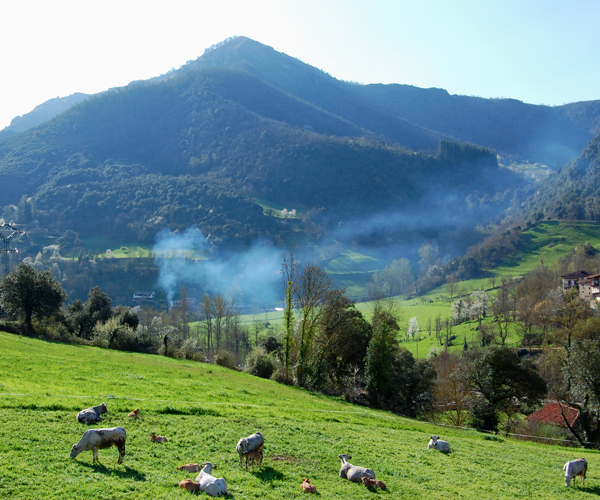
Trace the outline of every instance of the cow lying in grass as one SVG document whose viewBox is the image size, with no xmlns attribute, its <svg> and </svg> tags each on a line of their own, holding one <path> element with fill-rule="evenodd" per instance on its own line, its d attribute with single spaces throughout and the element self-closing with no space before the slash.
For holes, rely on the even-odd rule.
<svg viewBox="0 0 600 500">
<path fill-rule="evenodd" d="M 100 422 L 102 419 L 101 415 L 107 413 L 107 408 L 105 404 L 101 402 L 101 405 L 96 406 L 92 407 L 82 410 L 78 413 L 76 418 L 78 422 L 83 423 L 92 424 Z"/>
<path fill-rule="evenodd" d="M 301 485 L 302 488 L 305 493 L 316 493 L 317 491 L 315 486 L 311 484 L 310 483 L 310 479 L 306 478 Z"/>
<path fill-rule="evenodd" d="M 587 469 L 587 461 L 583 458 L 581 458 L 576 460 L 570 461 L 565 464 L 563 468 L 565 472 L 565 479 L 566 487 L 570 487 L 570 481 L 578 476 L 581 476 L 581 485 L 583 486 L 586 475 Z"/>
<path fill-rule="evenodd" d="M 168 441 L 168 439 L 164 436 L 159 436 L 153 433 L 150 436 L 150 440 L 151 442 L 164 443 Z"/>
<path fill-rule="evenodd" d="M 195 463 L 189 463 L 191 464 L 186 464 L 182 466 L 178 467 L 175 468 L 178 470 L 182 470 L 188 472 L 197 472 L 201 470 L 202 468 L 199 464 Z"/>
<path fill-rule="evenodd" d="M 382 481 L 373 479 L 366 477 L 362 477 L 361 479 L 363 484 L 367 487 L 371 487 L 375 488 L 386 489 L 386 486 Z"/>
<path fill-rule="evenodd" d="M 449 453 L 450 451 L 450 446 L 448 442 L 443 440 L 439 440 L 437 435 L 433 435 L 430 440 L 428 444 L 428 449 L 434 448 L 444 453 Z"/>
<path fill-rule="evenodd" d="M 75 458 L 83 451 L 87 451 L 91 450 L 93 453 L 93 462 L 98 461 L 98 449 L 108 448 L 112 446 L 116 446 L 119 452 L 118 464 L 122 463 L 125 453 L 126 433 L 124 427 L 114 427 L 116 428 L 92 429 L 86 431 L 78 443 L 73 445 L 70 456 L 71 460 Z"/>
<path fill-rule="evenodd" d="M 363 477 L 366 477 L 371 479 L 375 479 L 375 474 L 373 470 L 358 466 L 354 466 L 347 461 L 353 457 L 343 454 L 338 456 L 341 460 L 341 468 L 339 474 L 340 477 L 345 478 L 353 482 L 361 482 Z"/>
<path fill-rule="evenodd" d="M 140 419 L 141 413 L 140 409 L 135 409 L 135 410 L 131 412 L 126 416 L 134 420 Z"/>
<path fill-rule="evenodd" d="M 209 462 L 201 464 L 204 467 L 196 479 L 199 484 L 199 489 L 211 496 L 227 495 L 228 494 L 226 482 L 223 478 L 216 478 L 211 475 L 212 469 L 216 469 L 216 466 Z"/>
<path fill-rule="evenodd" d="M 185 489 L 190 492 L 200 491 L 200 484 L 189 479 L 185 479 L 180 482 L 179 487 Z"/>
</svg>

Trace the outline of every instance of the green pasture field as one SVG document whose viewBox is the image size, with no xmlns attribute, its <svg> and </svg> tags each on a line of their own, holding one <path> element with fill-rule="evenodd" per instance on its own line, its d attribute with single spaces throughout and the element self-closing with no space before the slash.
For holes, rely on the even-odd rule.
<svg viewBox="0 0 600 500">
<path fill-rule="evenodd" d="M 259 498 L 265 500 L 305 498 L 299 484 L 308 476 L 322 498 L 351 500 L 372 498 L 425 499 L 437 498 L 498 499 L 597 498 L 600 492 L 600 454 L 596 451 L 578 450 L 481 434 L 474 431 L 447 428 L 349 404 L 337 398 L 323 396 L 211 365 L 155 356 L 105 350 L 84 346 L 65 345 L 0 332 L 0 416 L 2 420 L 0 446 L 0 497 L 20 499 L 144 499 L 189 498 L 190 494 L 176 486 L 184 478 L 195 479 L 196 474 L 177 471 L 176 466 L 191 462 L 211 461 L 217 465 L 216 475 L 226 479 L 231 498 Z M 92 464 L 92 452 L 83 452 L 75 459 L 69 459 L 70 448 L 89 427 L 74 420 L 78 410 L 103 402 L 109 406 L 102 427 L 124 426 L 127 432 L 126 455 L 122 465 L 118 465 L 115 447 L 99 451 L 100 463 Z M 338 477 L 340 453 L 350 453 L 355 464 L 373 468 L 388 489 L 373 491 Z M 241 469 L 235 447 L 239 438 L 259 430 L 265 435 L 265 454 L 263 468 L 254 472 Z M 562 467 L 566 461 L 584 456 L 589 464 L 587 484 L 565 488 Z M 448 456 L 426 448 L 431 434 L 437 434 L 451 443 L 452 451 Z M 140 407 L 143 417 L 138 421 L 128 421 L 127 412 Z M 168 437 L 167 444 L 150 443 L 150 432 Z"/>
<path fill-rule="evenodd" d="M 111 240 L 104 237 L 92 237 L 82 239 L 83 247 L 83 254 L 101 258 L 147 258 L 152 256 L 152 245 L 141 245 L 137 243 Z M 79 253 L 80 248 L 74 248 L 75 257 Z"/>
<path fill-rule="evenodd" d="M 539 224 L 523 232 L 521 241 L 523 250 L 510 258 L 493 271 L 499 276 L 518 276 L 523 275 L 540 266 L 542 262 L 547 266 L 551 266 L 557 263 L 559 259 L 568 254 L 574 247 L 588 242 L 596 248 L 600 248 L 600 223 L 590 222 L 571 222 L 549 221 Z"/>
</svg>

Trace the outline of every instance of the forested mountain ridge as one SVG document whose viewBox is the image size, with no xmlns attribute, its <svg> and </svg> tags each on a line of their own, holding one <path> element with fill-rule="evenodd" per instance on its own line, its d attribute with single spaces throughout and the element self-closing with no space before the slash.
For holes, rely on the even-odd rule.
<svg viewBox="0 0 600 500">
<path fill-rule="evenodd" d="M 528 104 L 512 99 L 486 99 L 472 96 L 450 95 L 446 90 L 434 88 L 424 89 L 409 85 L 357 84 L 338 80 L 315 68 L 245 37 L 238 37 L 221 44 L 164 78 L 200 68 L 217 67 L 232 67 L 246 70 L 276 87 L 384 137 L 388 140 L 413 150 L 436 149 L 439 138 L 448 138 L 477 144 L 534 162 L 542 162 L 558 167 L 575 157 L 596 134 L 600 133 L 600 101 L 580 102 L 554 107 Z"/>
<path fill-rule="evenodd" d="M 27 223 L 34 219 L 59 234 L 70 228 L 82 236 L 103 234 L 150 243 L 160 229 L 182 230 L 196 224 L 215 245 L 247 244 L 260 237 L 280 242 L 291 231 L 306 230 L 316 235 L 339 222 L 387 210 L 432 214 L 443 209 L 458 221 L 467 216 L 470 224 L 479 222 L 508 203 L 505 194 L 523 181 L 508 170 L 499 168 L 494 153 L 484 148 L 444 141 L 438 152 L 414 153 L 382 141 L 377 134 L 285 92 L 241 69 L 215 67 L 188 71 L 155 82 L 134 84 L 93 96 L 47 122 L 0 143 L 0 181 L 5 186 L 4 219 Z M 256 195 L 303 211 L 302 221 L 287 221 L 267 215 L 253 199 Z"/>
</svg>

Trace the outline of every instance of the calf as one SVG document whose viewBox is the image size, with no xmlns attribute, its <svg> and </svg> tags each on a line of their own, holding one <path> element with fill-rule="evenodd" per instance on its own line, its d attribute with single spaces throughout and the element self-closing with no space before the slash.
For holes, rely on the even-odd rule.
<svg viewBox="0 0 600 500">
<path fill-rule="evenodd" d="M 135 410 L 131 412 L 126 416 L 133 419 L 134 420 L 140 419 L 141 413 L 139 409 L 135 409 Z"/>
<path fill-rule="evenodd" d="M 563 468 L 565 472 L 565 479 L 566 487 L 569 487 L 571 479 L 573 479 L 577 476 L 581 476 L 581 485 L 583 486 L 586 475 L 587 469 L 587 461 L 583 458 L 581 458 L 576 460 L 570 461 L 565 464 Z"/>
<path fill-rule="evenodd" d="M 439 440 L 437 435 L 433 435 L 430 440 L 428 444 L 428 449 L 429 449 L 433 448 L 445 453 L 449 453 L 450 451 L 450 446 L 448 442 L 443 440 Z"/>
<path fill-rule="evenodd" d="M 209 462 L 201 464 L 204 467 L 195 480 L 201 485 L 199 487 L 200 491 L 206 492 L 210 496 L 215 496 L 226 495 L 228 494 L 226 482 L 223 478 L 216 478 L 211 475 L 212 469 L 216 468 L 216 466 Z"/>
<path fill-rule="evenodd" d="M 185 489 L 190 492 L 200 491 L 200 484 L 189 479 L 185 479 L 180 482 L 179 487 Z"/>
<path fill-rule="evenodd" d="M 314 485 L 310 484 L 310 479 L 306 478 L 301 485 L 302 488 L 305 493 L 317 493 L 316 487 Z"/>
<path fill-rule="evenodd" d="M 70 455 L 71 460 L 75 458 L 83 451 L 87 451 L 91 450 L 93 453 L 93 462 L 98 461 L 98 449 L 108 448 L 112 446 L 116 446 L 119 452 L 118 464 L 122 463 L 125 452 L 126 433 L 124 427 L 114 427 L 116 428 L 92 429 L 86 431 L 78 443 L 73 445 Z"/>
<path fill-rule="evenodd" d="M 367 487 L 371 487 L 375 488 L 386 489 L 386 486 L 382 481 L 373 479 L 366 477 L 362 477 L 361 479 L 363 484 Z"/>
<path fill-rule="evenodd" d="M 102 421 L 101 415 L 107 413 L 107 408 L 105 404 L 101 402 L 101 405 L 96 406 L 92 407 L 82 410 L 78 413 L 76 418 L 78 422 L 82 423 L 93 424 Z"/>
<path fill-rule="evenodd" d="M 252 451 L 248 452 L 245 456 L 246 460 L 246 470 L 248 470 L 248 462 L 251 461 L 252 463 L 252 470 L 254 473 L 254 465 L 255 461 L 258 465 L 260 470 L 262 467 L 263 452 L 258 450 L 256 451 Z"/>
<path fill-rule="evenodd" d="M 358 466 L 354 466 L 347 461 L 353 457 L 344 454 L 338 456 L 341 460 L 342 465 L 339 474 L 340 477 L 345 478 L 353 482 L 361 482 L 363 477 L 367 477 L 371 479 L 375 479 L 375 474 L 373 470 Z"/>
<path fill-rule="evenodd" d="M 186 464 L 182 466 L 178 467 L 176 467 L 177 470 L 181 470 L 189 472 L 197 472 L 201 470 L 201 466 L 199 464 L 193 463 L 189 463 L 191 464 Z"/>
<path fill-rule="evenodd" d="M 159 436 L 152 433 L 150 436 L 150 440 L 151 442 L 164 443 L 168 441 L 168 439 L 164 436 Z"/>
</svg>

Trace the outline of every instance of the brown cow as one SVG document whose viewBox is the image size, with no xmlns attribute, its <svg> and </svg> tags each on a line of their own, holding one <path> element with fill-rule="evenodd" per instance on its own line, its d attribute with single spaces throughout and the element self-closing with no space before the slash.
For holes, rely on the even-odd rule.
<svg viewBox="0 0 600 500">
<path fill-rule="evenodd" d="M 138 408 L 128 414 L 127 417 L 131 418 L 134 420 L 136 420 L 140 418 L 141 414 L 140 409 Z"/>
<path fill-rule="evenodd" d="M 382 481 L 373 479 L 363 476 L 361 479 L 363 484 L 367 487 L 371 487 L 383 489 L 386 489 L 386 486 Z"/>
<path fill-rule="evenodd" d="M 168 439 L 164 436 L 159 436 L 152 433 L 150 436 L 150 440 L 151 442 L 164 443 L 168 441 Z"/>
<path fill-rule="evenodd" d="M 262 450 L 257 450 L 253 451 L 249 451 L 245 456 L 246 462 L 246 470 L 248 470 L 248 462 L 251 461 L 252 463 L 252 470 L 254 473 L 254 465 L 255 461 L 258 465 L 260 470 L 261 467 L 262 469 L 262 464 L 263 454 Z"/>
<path fill-rule="evenodd" d="M 200 491 L 200 484 L 189 479 L 185 479 L 180 482 L 179 487 L 185 489 L 190 492 Z"/>
<path fill-rule="evenodd" d="M 310 484 L 310 479 L 306 477 L 301 485 L 302 488 L 305 493 L 317 493 L 316 487 L 314 485 Z"/>
<path fill-rule="evenodd" d="M 186 464 L 182 466 L 178 467 L 176 467 L 177 470 L 181 470 L 189 472 L 198 472 L 202 469 L 201 465 L 200 465 L 196 463 L 189 463 L 191 464 Z"/>
</svg>

